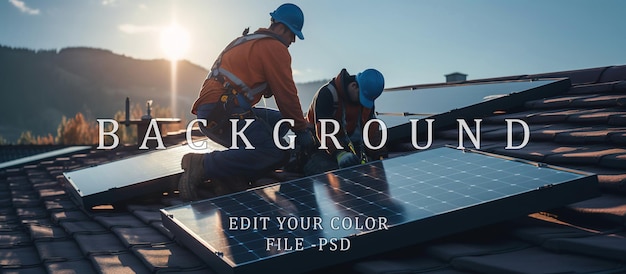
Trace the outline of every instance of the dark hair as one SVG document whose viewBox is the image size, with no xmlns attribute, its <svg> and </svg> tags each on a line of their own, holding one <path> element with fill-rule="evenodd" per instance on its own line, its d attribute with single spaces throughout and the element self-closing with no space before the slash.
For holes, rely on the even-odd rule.
<svg viewBox="0 0 626 274">
<path fill-rule="evenodd" d="M 358 86 L 358 83 L 356 79 L 356 75 L 351 75 L 348 77 L 348 81 L 346 82 L 350 83 L 353 82 L 357 83 Z"/>
</svg>

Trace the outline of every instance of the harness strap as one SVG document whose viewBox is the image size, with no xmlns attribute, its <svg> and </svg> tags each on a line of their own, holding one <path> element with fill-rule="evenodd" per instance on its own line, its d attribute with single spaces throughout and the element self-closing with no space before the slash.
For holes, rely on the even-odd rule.
<svg viewBox="0 0 626 274">
<path fill-rule="evenodd" d="M 279 36 L 269 32 L 267 33 L 260 33 L 246 34 L 233 40 L 220 54 L 214 63 L 206 79 L 214 78 L 223 83 L 224 85 L 226 82 L 224 77 L 228 78 L 233 84 L 239 93 L 243 93 L 246 99 L 250 101 L 254 99 L 255 96 L 267 88 L 267 83 L 263 83 L 252 89 L 249 86 L 233 73 L 221 67 L 222 58 L 224 54 L 233 48 L 246 42 L 264 38 L 273 38 L 285 43 Z"/>
<path fill-rule="evenodd" d="M 338 102 L 339 100 L 336 88 L 330 83 L 326 86 L 329 90 L 333 99 L 333 110 L 334 108 L 333 116 L 335 115 L 338 108 Z"/>
<path fill-rule="evenodd" d="M 343 126 L 344 141 L 352 153 L 363 158 L 362 148 L 359 148 L 360 153 L 356 151 L 357 149 L 354 145 L 351 139 L 351 136 L 349 136 L 346 127 L 347 125 L 345 109 L 346 109 L 345 105 L 342 101 L 342 106 L 341 121 Z M 333 99 L 333 110 L 334 108 L 333 116 L 335 116 L 337 111 L 339 108 L 339 99 L 337 91 L 335 87 L 330 83 L 327 86 L 330 92 Z M 361 128 L 361 123 L 363 108 L 361 107 L 360 111 L 361 113 L 358 118 L 356 128 L 354 134 L 360 134 Z"/>
<path fill-rule="evenodd" d="M 222 58 L 225 53 L 231 49 L 245 42 L 262 38 L 273 37 L 272 35 L 257 33 L 253 33 L 255 34 L 245 35 L 237 38 L 230 43 L 220 54 L 214 63 L 206 79 L 220 76 L 219 75 L 219 71 L 217 70 L 221 65 Z"/>
<path fill-rule="evenodd" d="M 252 89 L 248 86 L 239 78 L 235 75 L 229 71 L 225 69 L 220 67 L 216 71 L 220 74 L 224 76 L 230 80 L 235 86 L 239 88 L 239 91 L 245 95 L 248 100 L 253 100 L 255 95 L 261 92 L 266 89 L 268 83 L 264 83 Z"/>
</svg>

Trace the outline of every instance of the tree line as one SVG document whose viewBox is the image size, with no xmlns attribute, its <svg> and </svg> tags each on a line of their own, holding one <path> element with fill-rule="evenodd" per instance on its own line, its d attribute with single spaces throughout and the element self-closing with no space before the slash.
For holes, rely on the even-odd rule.
<svg viewBox="0 0 626 274">
<path fill-rule="evenodd" d="M 5 137 L 0 136 L 0 145 L 10 145 L 14 144 L 21 145 L 94 145 L 98 144 L 98 125 L 96 121 L 91 119 L 87 119 L 83 113 L 79 112 L 70 118 L 63 116 L 61 121 L 57 127 L 56 135 L 49 134 L 45 135 L 39 135 L 33 134 L 30 130 L 22 132 L 15 143 L 10 142 Z M 121 143 L 128 144 L 137 143 L 137 128 L 133 126 L 129 127 L 121 127 L 117 133 Z M 153 105 L 151 113 L 153 117 L 171 117 L 171 109 Z M 130 119 L 140 119 L 143 115 L 143 106 L 139 104 L 131 106 L 129 115 Z M 177 124 L 164 125 L 164 132 L 180 130 L 181 126 Z M 121 122 L 125 119 L 125 111 L 118 111 L 114 114 L 113 119 Z"/>
</svg>

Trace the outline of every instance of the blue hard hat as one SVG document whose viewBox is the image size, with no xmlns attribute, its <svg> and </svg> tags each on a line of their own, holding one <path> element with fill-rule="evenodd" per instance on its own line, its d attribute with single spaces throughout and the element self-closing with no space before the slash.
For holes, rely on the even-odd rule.
<svg viewBox="0 0 626 274">
<path fill-rule="evenodd" d="M 374 69 L 369 69 L 357 74 L 356 79 L 359 86 L 359 98 L 361 105 L 362 105 L 368 108 L 372 108 L 374 104 L 374 100 L 380 96 L 383 91 L 384 87 L 384 78 L 382 74 L 378 70 Z"/>
<path fill-rule="evenodd" d="M 283 23 L 285 25 L 301 40 L 305 39 L 304 38 L 302 31 L 304 20 L 303 12 L 297 5 L 289 3 L 280 5 L 275 11 L 270 13 L 270 16 L 277 22 Z"/>
</svg>

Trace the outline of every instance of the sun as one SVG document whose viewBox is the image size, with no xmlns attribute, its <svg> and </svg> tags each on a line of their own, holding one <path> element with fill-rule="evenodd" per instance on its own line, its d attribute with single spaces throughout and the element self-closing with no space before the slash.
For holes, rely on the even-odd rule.
<svg viewBox="0 0 626 274">
<path fill-rule="evenodd" d="M 189 34 L 185 29 L 180 26 L 176 24 L 171 24 L 161 30 L 160 37 L 160 41 L 161 47 L 167 58 L 172 61 L 176 61 L 181 59 L 185 54 L 188 50 L 190 45 L 190 38 Z"/>
</svg>

